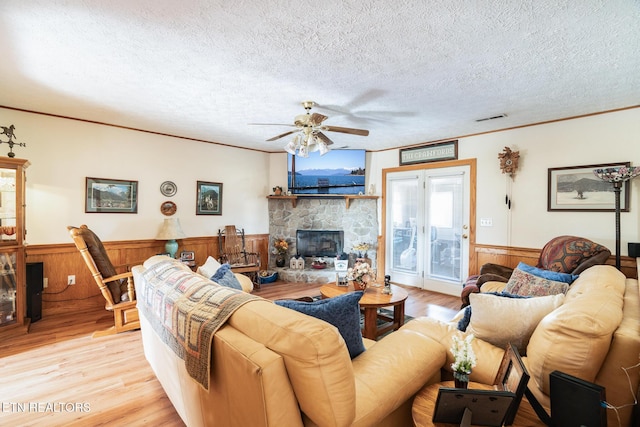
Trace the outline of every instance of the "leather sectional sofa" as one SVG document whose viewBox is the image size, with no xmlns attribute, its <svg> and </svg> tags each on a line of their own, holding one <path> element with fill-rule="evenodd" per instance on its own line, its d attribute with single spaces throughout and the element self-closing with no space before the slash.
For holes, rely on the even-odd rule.
<svg viewBox="0 0 640 427">
<path fill-rule="evenodd" d="M 140 312 L 141 328 L 145 355 L 177 411 L 188 426 L 387 426 L 412 425 L 411 408 L 413 397 L 423 385 L 437 382 L 451 374 L 451 336 L 459 333 L 454 322 L 446 323 L 423 317 L 417 318 L 377 342 L 365 340 L 366 351 L 351 360 L 346 345 L 336 328 L 322 321 L 261 299 L 243 304 L 214 335 L 209 389 L 205 390 L 190 378 L 182 361 L 159 338 L 144 315 Z M 549 372 L 559 370 L 605 386 L 607 401 L 615 407 L 634 402 L 630 390 L 638 391 L 639 369 L 629 369 L 630 382 L 621 368 L 637 365 L 640 353 L 640 298 L 637 279 L 627 279 L 612 266 L 594 266 L 585 271 L 571 286 L 561 305 L 543 318 L 533 331 L 523 359 L 531 375 L 530 390 L 549 411 Z M 476 338 L 473 345 L 479 362 L 471 374 L 471 381 L 493 384 L 505 349 Z M 630 425 L 633 407 L 627 406 L 617 411 L 608 410 L 609 425 L 618 425 L 619 414 L 622 426 Z M 136 291 L 140 295 L 146 285 L 143 274 L 157 259 L 153 257 L 133 269 Z M 498 290 L 506 283 L 483 284 L 483 291 Z M 512 321 L 497 314 L 496 329 Z M 175 268 L 187 268 L 177 263 Z"/>
</svg>

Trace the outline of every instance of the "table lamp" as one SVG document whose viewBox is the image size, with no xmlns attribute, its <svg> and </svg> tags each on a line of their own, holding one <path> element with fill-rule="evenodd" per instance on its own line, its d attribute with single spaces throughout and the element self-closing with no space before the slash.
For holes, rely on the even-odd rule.
<svg viewBox="0 0 640 427">
<path fill-rule="evenodd" d="M 616 248 L 615 252 L 616 260 L 616 268 L 620 271 L 620 193 L 624 182 L 625 182 L 639 175 L 640 175 L 640 167 L 616 166 L 618 167 L 612 167 L 596 169 L 592 172 L 599 178 L 613 184 L 615 197 L 615 220 L 616 242 Z"/>
<path fill-rule="evenodd" d="M 178 249 L 178 244 L 175 240 L 187 237 L 181 228 L 180 223 L 178 218 L 165 218 L 161 228 L 156 238 L 158 240 L 167 240 L 165 247 L 165 251 L 170 254 L 173 259 Z"/>
</svg>

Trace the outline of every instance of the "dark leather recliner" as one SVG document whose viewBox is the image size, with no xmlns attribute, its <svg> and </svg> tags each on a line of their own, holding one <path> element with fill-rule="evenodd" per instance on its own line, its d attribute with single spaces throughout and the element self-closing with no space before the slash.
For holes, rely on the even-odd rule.
<svg viewBox="0 0 640 427">
<path fill-rule="evenodd" d="M 605 264 L 611 254 L 609 249 L 586 238 L 565 235 L 553 238 L 542 249 L 536 267 L 547 270 L 577 275 L 586 269 L 594 265 Z M 491 281 L 509 282 L 508 281 L 514 269 L 512 268 L 491 263 L 482 265 L 479 275 L 472 275 L 465 282 L 461 295 L 462 307 L 469 305 L 469 294 L 480 292 L 481 284 Z"/>
</svg>

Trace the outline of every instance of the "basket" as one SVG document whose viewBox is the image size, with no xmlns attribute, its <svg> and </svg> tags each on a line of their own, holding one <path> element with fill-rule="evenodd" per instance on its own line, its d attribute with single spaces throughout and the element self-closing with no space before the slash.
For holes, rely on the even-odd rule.
<svg viewBox="0 0 640 427">
<path fill-rule="evenodd" d="M 271 283 L 277 280 L 278 274 L 275 270 L 274 272 L 270 272 L 271 274 L 264 276 L 259 275 L 259 283 L 262 284 Z"/>
</svg>

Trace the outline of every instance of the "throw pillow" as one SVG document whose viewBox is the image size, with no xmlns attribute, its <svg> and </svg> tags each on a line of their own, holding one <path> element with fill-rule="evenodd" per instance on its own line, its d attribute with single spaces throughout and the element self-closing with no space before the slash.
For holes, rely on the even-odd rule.
<svg viewBox="0 0 640 427">
<path fill-rule="evenodd" d="M 362 338 L 360 322 L 360 311 L 359 302 L 363 294 L 362 290 L 326 299 L 322 299 L 314 302 L 304 302 L 293 300 L 279 300 L 274 302 L 278 305 L 289 308 L 325 321 L 336 327 L 344 340 L 346 344 L 351 358 L 353 359 L 365 350 Z"/>
<path fill-rule="evenodd" d="M 206 261 L 204 265 L 200 266 L 198 269 L 198 273 L 206 277 L 207 278 L 211 278 L 222 265 L 213 257 L 209 256 Z"/>
<path fill-rule="evenodd" d="M 526 272 L 534 275 L 538 277 L 545 278 L 551 280 L 570 284 L 580 276 L 577 275 L 552 271 L 542 269 L 528 265 L 522 262 L 520 262 L 517 267 L 519 269 Z"/>
<path fill-rule="evenodd" d="M 476 337 L 503 349 L 510 343 L 514 344 L 521 354 L 526 354 L 526 347 L 533 332 L 543 318 L 562 304 L 564 300 L 564 294 L 552 295 L 534 298 L 505 298 L 490 294 L 477 293 L 469 295 L 473 314 L 466 332 L 474 334 Z"/>
<path fill-rule="evenodd" d="M 211 280 L 219 284 L 220 285 L 235 289 L 242 290 L 242 287 L 239 281 L 231 270 L 230 264 L 225 263 L 217 270 L 213 276 L 211 276 Z"/>
<path fill-rule="evenodd" d="M 472 309 L 471 305 L 464 307 L 463 317 L 458 321 L 457 325 L 457 329 L 463 332 L 465 332 L 470 322 L 472 313 Z M 508 293 L 503 291 L 504 292 L 483 292 L 483 294 L 488 295 L 495 295 L 499 297 L 512 298 L 530 298 L 527 296 L 522 296 Z"/>
<path fill-rule="evenodd" d="M 512 294 L 527 296 L 543 296 L 559 294 L 565 294 L 569 286 L 567 283 L 559 282 L 539 277 L 516 268 L 512 274 L 504 289 L 505 292 Z"/>
</svg>

